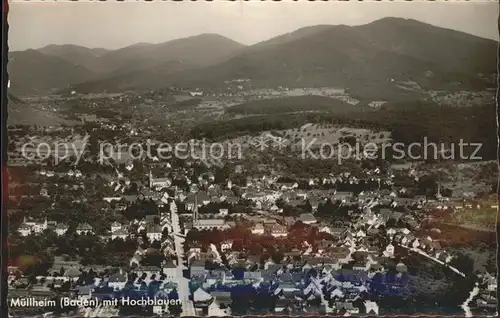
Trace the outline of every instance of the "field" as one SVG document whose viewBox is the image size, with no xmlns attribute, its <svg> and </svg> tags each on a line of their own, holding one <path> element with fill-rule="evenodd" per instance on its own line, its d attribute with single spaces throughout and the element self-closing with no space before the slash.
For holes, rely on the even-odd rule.
<svg viewBox="0 0 500 318">
<path fill-rule="evenodd" d="M 356 106 L 337 99 L 323 96 L 307 95 L 297 96 L 256 100 L 233 106 L 228 108 L 226 112 L 230 114 L 266 114 L 289 113 L 309 111 L 343 113 L 362 110 L 362 107 Z"/>
<path fill-rule="evenodd" d="M 452 164 L 448 163 L 440 165 L 437 165 L 434 171 L 440 175 L 442 186 L 451 190 L 454 196 L 467 196 L 472 193 L 488 193 L 491 189 L 491 185 L 496 185 L 498 173 L 496 161 L 483 161 L 479 162 L 463 162 L 459 164 Z M 486 205 L 490 205 L 494 202 L 485 202 Z"/>
<path fill-rule="evenodd" d="M 442 247 L 446 249 L 446 246 L 464 246 L 462 247 L 478 246 L 484 244 L 490 245 L 495 244 L 496 238 L 496 234 L 494 230 L 488 231 L 481 231 L 463 227 L 459 225 L 448 224 L 432 221 L 428 223 L 422 224 L 418 234 L 423 236 L 432 235 L 433 239 L 438 240 Z M 436 228 L 440 230 L 440 233 L 433 232 L 431 228 Z"/>
<path fill-rule="evenodd" d="M 8 125 L 28 125 L 51 126 L 57 126 L 62 124 L 69 125 L 73 125 L 78 124 L 78 121 L 70 120 L 64 118 L 52 110 L 42 108 L 41 106 L 33 106 L 17 100 L 9 99 L 7 106 L 7 110 L 8 116 L 7 121 Z"/>
<path fill-rule="evenodd" d="M 386 131 L 375 131 L 368 129 L 338 126 L 326 124 L 315 124 L 309 123 L 293 129 L 277 130 L 266 130 L 257 135 L 244 135 L 236 138 L 228 139 L 223 142 L 228 143 L 242 145 L 242 147 L 248 147 L 258 145 L 261 140 L 271 144 L 272 140 L 294 148 L 301 148 L 303 143 L 307 145 L 311 143 L 315 145 L 324 144 L 329 144 L 334 145 L 346 142 L 344 138 L 355 138 L 360 144 L 364 144 L 368 142 L 379 144 L 390 141 L 390 132 Z"/>
<path fill-rule="evenodd" d="M 493 228 L 497 222 L 497 215 L 498 211 L 495 205 L 486 205 L 479 208 L 468 208 L 459 210 L 450 216 L 446 221 L 453 224 L 457 224 L 467 226 L 479 226 L 487 228 Z"/>
</svg>

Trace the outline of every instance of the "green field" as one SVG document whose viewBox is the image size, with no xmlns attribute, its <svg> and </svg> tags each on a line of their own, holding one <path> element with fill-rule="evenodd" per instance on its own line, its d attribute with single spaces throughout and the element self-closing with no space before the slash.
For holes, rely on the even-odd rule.
<svg viewBox="0 0 500 318">
<path fill-rule="evenodd" d="M 477 209 L 467 209 L 459 210 L 452 215 L 451 214 L 450 218 L 446 221 L 451 223 L 465 225 L 474 225 L 488 227 L 494 227 L 497 221 L 497 208 L 492 208 L 488 205 Z"/>
</svg>

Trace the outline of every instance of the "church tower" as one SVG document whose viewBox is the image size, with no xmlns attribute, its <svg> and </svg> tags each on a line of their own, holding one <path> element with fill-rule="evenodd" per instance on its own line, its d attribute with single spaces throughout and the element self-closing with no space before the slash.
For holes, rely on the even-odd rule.
<svg viewBox="0 0 500 318">
<path fill-rule="evenodd" d="M 196 224 L 198 221 L 198 207 L 197 194 L 195 194 L 195 199 L 193 211 L 193 224 Z"/>
<path fill-rule="evenodd" d="M 149 187 L 152 188 L 153 186 L 153 178 L 151 168 L 149 171 Z"/>
</svg>

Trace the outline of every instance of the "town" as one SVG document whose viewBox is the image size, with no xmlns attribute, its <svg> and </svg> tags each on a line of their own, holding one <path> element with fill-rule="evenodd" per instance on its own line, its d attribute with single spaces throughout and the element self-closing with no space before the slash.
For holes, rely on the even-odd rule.
<svg viewBox="0 0 500 318">
<path fill-rule="evenodd" d="M 424 1 L 407 1 L 404 5 L 382 1 L 376 7 L 351 1 L 239 2 L 162 1 L 123 3 L 104 1 L 94 6 L 71 2 L 48 5 L 18 0 L 9 4 L 8 71 L 6 160 L 3 224 L 7 226 L 7 303 L 9 317 L 186 317 L 279 316 L 431 316 L 469 317 L 498 315 L 498 127 L 496 110 L 497 88 L 498 30 L 487 30 L 497 22 L 497 3 L 471 1 L 462 6 Z"/>
<path fill-rule="evenodd" d="M 236 315 L 262 313 L 384 314 L 392 311 L 395 306 L 414 308 L 431 297 L 458 313 L 489 312 L 496 308 L 495 254 L 490 252 L 495 230 L 490 216 L 497 210 L 497 202 L 485 183 L 477 193 L 452 191 L 445 186 L 439 173 L 429 168 L 441 165 L 424 163 L 390 164 L 368 159 L 359 162 L 353 159 L 335 167 L 335 160 L 329 173 L 297 177 L 266 162 L 269 155 L 279 158 L 279 151 L 273 148 L 244 148 L 253 152 L 250 160 L 224 160 L 222 164 L 211 165 L 200 160 L 144 158 L 100 161 L 96 152 L 112 122 L 99 126 L 86 122 L 82 125 L 56 128 L 10 127 L 11 157 L 17 159 L 9 171 L 10 262 L 9 271 L 9 298 L 75 299 L 66 306 L 31 307 L 32 312 L 82 313 L 89 317 L 138 314 L 151 315 Z M 77 165 L 71 155 L 55 165 L 56 154 L 37 153 L 37 143 L 50 141 L 78 145 L 67 149 L 86 150 Z M 114 137 L 140 142 L 141 134 L 131 135 L 130 131 L 146 131 L 148 127 L 114 124 Z M 123 297 L 138 299 L 147 297 L 177 301 L 142 305 L 112 302 Z M 487 254 L 481 265 L 465 249 L 473 240 Z M 473 213 L 481 222 L 464 224 L 457 219 Z M 477 166 L 476 173 L 487 174 L 494 164 L 486 162 Z M 28 139 L 32 144 L 27 158 L 22 154 L 21 147 Z M 104 300 L 82 306 L 69 305 L 91 299 Z M 89 135 L 88 144 L 82 146 L 81 137 L 74 137 L 78 128 L 80 136 Z M 432 286 L 437 279 L 436 290 L 422 291 L 423 285 Z M 458 303 L 450 304 L 449 293 L 455 293 Z"/>
</svg>

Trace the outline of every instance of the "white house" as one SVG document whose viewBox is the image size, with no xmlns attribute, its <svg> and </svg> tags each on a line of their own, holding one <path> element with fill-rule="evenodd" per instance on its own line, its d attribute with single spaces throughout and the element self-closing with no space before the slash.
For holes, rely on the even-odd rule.
<svg viewBox="0 0 500 318">
<path fill-rule="evenodd" d="M 201 253 L 201 247 L 191 247 L 189 250 L 190 253 Z"/>
<path fill-rule="evenodd" d="M 407 245 L 407 242 L 408 244 L 410 240 L 407 236 L 403 236 L 401 239 L 401 244 L 405 246 Z"/>
<path fill-rule="evenodd" d="M 373 315 L 371 314 L 378 315 L 379 315 L 379 308 L 376 302 L 370 301 L 368 301 L 368 300 L 364 302 L 365 308 L 365 309 L 366 314 Z"/>
<path fill-rule="evenodd" d="M 18 230 L 22 237 L 23 236 L 27 236 L 31 234 L 31 226 L 27 225 L 28 224 L 22 223 Z"/>
<path fill-rule="evenodd" d="M 419 239 L 418 238 L 412 243 L 412 247 L 414 248 L 418 248 L 420 245 Z"/>
<path fill-rule="evenodd" d="M 121 268 L 120 271 L 117 273 L 111 276 L 108 281 L 108 286 L 111 287 L 115 290 L 120 290 L 124 288 L 127 281 L 128 280 L 127 275 Z"/>
<path fill-rule="evenodd" d="M 316 218 L 310 213 L 304 213 L 306 214 L 301 214 L 298 219 L 300 221 L 305 224 L 313 224 L 317 222 Z"/>
<path fill-rule="evenodd" d="M 392 228 L 389 228 L 387 231 L 387 235 L 391 236 L 395 234 L 396 232 L 396 230 Z"/>
<path fill-rule="evenodd" d="M 162 230 L 160 226 L 159 225 L 156 225 L 148 227 L 146 234 L 150 242 L 157 240 L 160 241 L 162 237 Z"/>
<path fill-rule="evenodd" d="M 162 273 L 166 276 L 166 280 L 169 281 L 174 281 L 177 276 L 178 273 L 177 268 L 174 263 L 170 262 L 169 261 L 162 269 Z"/>
<path fill-rule="evenodd" d="M 203 91 L 191 91 L 190 94 L 191 97 L 199 96 L 203 96 Z"/>
<path fill-rule="evenodd" d="M 383 256 L 390 257 L 394 256 L 394 246 L 390 243 L 386 248 L 383 254 L 385 255 Z"/>
<path fill-rule="evenodd" d="M 147 229 L 147 223 L 143 220 L 144 221 L 140 221 L 138 226 L 137 229 L 137 233 L 141 233 L 140 232 Z"/>
<path fill-rule="evenodd" d="M 360 230 L 357 232 L 356 232 L 355 236 L 359 238 L 366 237 L 366 235 L 364 231 Z"/>
<path fill-rule="evenodd" d="M 116 196 L 118 197 L 104 197 L 103 200 L 109 203 L 113 201 L 119 201 L 123 198 L 120 196 Z"/>
<path fill-rule="evenodd" d="M 169 178 L 153 178 L 152 173 L 150 170 L 149 179 L 149 187 L 152 188 L 169 188 L 172 183 L 171 179 Z"/>
<path fill-rule="evenodd" d="M 277 212 L 281 209 L 275 204 L 272 204 L 270 208 L 268 209 L 272 212 Z"/>
<path fill-rule="evenodd" d="M 111 226 L 111 231 L 112 233 L 117 231 L 121 229 L 122 227 L 122 226 L 118 221 L 117 223 L 116 221 L 112 223 Z"/>
<path fill-rule="evenodd" d="M 319 232 L 323 232 L 326 233 L 331 234 L 332 232 L 329 226 L 324 226 L 319 228 Z"/>
<path fill-rule="evenodd" d="M 256 223 L 258 224 L 255 224 L 251 231 L 253 233 L 251 234 L 262 235 L 264 234 L 264 226 L 260 223 Z"/>
<path fill-rule="evenodd" d="M 46 188 L 42 188 L 40 191 L 40 195 L 46 197 L 50 196 L 49 195 L 48 190 Z"/>
<path fill-rule="evenodd" d="M 294 183 L 285 183 L 281 185 L 281 190 L 290 190 L 298 188 L 298 183 L 296 182 Z"/>
<path fill-rule="evenodd" d="M 63 235 L 67 232 L 68 228 L 68 226 L 67 225 L 62 223 L 58 223 L 55 229 L 56 234 L 59 236 Z"/>
<path fill-rule="evenodd" d="M 136 255 L 133 256 L 130 261 L 129 264 L 130 267 L 137 266 L 139 266 L 142 258 L 141 256 L 136 254 Z"/>
<path fill-rule="evenodd" d="M 168 314 L 168 309 L 166 305 L 156 305 L 152 307 L 152 310 L 153 314 L 160 316 L 165 315 L 163 314 Z"/>
<path fill-rule="evenodd" d="M 193 228 L 195 228 L 199 230 L 201 230 L 206 229 L 204 230 L 213 229 L 220 229 L 218 230 L 230 228 L 230 225 L 227 223 L 222 219 L 201 219 L 193 223 Z"/>
<path fill-rule="evenodd" d="M 332 201 L 339 201 L 346 202 L 352 198 L 353 194 L 352 192 L 335 192 L 335 193 L 332 198 Z"/>
<path fill-rule="evenodd" d="M 46 217 L 43 221 L 27 221 L 25 218 L 24 223 L 24 224 L 29 227 L 30 227 L 31 231 L 31 232 L 36 234 L 41 233 L 48 228 L 48 222 Z"/>
<path fill-rule="evenodd" d="M 118 238 L 125 240 L 127 238 L 128 234 L 129 233 L 125 230 L 123 229 L 119 229 L 111 233 L 111 239 L 114 240 Z"/>
<path fill-rule="evenodd" d="M 401 228 L 403 229 L 399 229 L 399 231 L 406 235 L 408 235 L 410 232 L 410 230 L 406 228 Z"/>
<path fill-rule="evenodd" d="M 84 234 L 89 234 L 93 232 L 92 230 L 93 230 L 91 226 L 87 223 L 82 223 L 78 225 L 76 229 L 76 233 L 79 235 Z"/>
<path fill-rule="evenodd" d="M 488 277 L 487 280 L 487 290 L 490 291 L 497 291 L 497 279 L 494 277 Z"/>
<path fill-rule="evenodd" d="M 125 167 L 125 168 L 127 171 L 131 171 L 134 167 L 134 166 L 133 162 L 129 162 Z"/>
<path fill-rule="evenodd" d="M 278 224 L 272 227 L 270 233 L 273 237 L 286 237 L 288 234 L 287 228 Z"/>
<path fill-rule="evenodd" d="M 172 200 L 172 202 L 170 202 L 170 211 L 175 212 L 179 211 L 178 210 L 177 207 L 177 203 L 176 205 L 175 200 Z M 165 192 L 163 196 L 162 201 L 164 201 L 164 199 L 168 201 L 169 196 L 167 192 Z M 166 203 L 165 201 L 164 203 Z"/>
<path fill-rule="evenodd" d="M 151 188 L 166 188 L 170 187 L 171 183 L 172 183 L 170 179 L 168 178 L 156 178 L 158 179 L 153 179 L 151 182 Z"/>
</svg>

